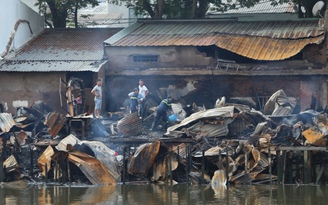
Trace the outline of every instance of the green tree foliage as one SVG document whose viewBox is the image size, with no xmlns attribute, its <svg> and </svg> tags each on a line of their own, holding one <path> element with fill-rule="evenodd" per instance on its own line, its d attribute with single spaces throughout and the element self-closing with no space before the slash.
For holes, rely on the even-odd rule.
<svg viewBox="0 0 328 205">
<path fill-rule="evenodd" d="M 110 3 L 117 4 L 125 2 L 127 7 L 133 6 L 136 16 L 148 16 L 154 19 L 160 19 L 164 17 L 167 18 L 202 18 L 205 14 L 209 7 L 209 3 L 216 0 L 133 0 L 129 1 L 123 0 L 110 0 Z"/>
<path fill-rule="evenodd" d="M 127 7 L 133 6 L 136 15 L 139 16 L 150 17 L 154 19 L 167 18 L 204 18 L 207 11 L 209 10 L 210 6 L 213 11 L 223 12 L 228 10 L 245 7 L 250 8 L 264 0 L 129 0 L 131 1 L 123 0 L 110 0 L 110 2 L 115 4 L 122 3 L 126 3 Z M 272 3 L 270 4 L 274 6 L 279 4 L 286 3 L 291 1 L 295 3 L 295 10 L 302 11 L 299 8 L 303 7 L 307 12 L 303 13 L 299 12 L 299 17 L 313 17 L 312 12 L 313 5 L 320 0 L 266 0 Z"/>
<path fill-rule="evenodd" d="M 89 5 L 93 6 L 93 7 L 98 5 L 98 1 L 96 0 L 38 0 L 37 6 L 39 6 L 40 13 L 46 14 L 45 15 L 46 19 L 46 23 L 49 27 L 60 28 L 66 28 L 66 24 L 69 19 L 71 15 L 73 20 L 74 18 L 74 23 L 76 28 L 78 27 L 78 23 L 77 19 L 78 19 L 77 13 L 78 9 L 83 8 Z M 51 22 L 47 21 L 49 16 L 47 12 L 49 8 L 51 15 Z"/>
</svg>

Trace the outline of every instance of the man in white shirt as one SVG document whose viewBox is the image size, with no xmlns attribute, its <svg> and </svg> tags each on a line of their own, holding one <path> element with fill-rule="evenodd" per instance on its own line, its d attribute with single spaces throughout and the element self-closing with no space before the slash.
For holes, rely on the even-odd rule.
<svg viewBox="0 0 328 205">
<path fill-rule="evenodd" d="M 149 92 L 147 88 L 144 84 L 143 80 L 141 78 L 139 81 L 139 93 L 143 95 L 143 99 L 144 98 L 147 96 Z"/>
<path fill-rule="evenodd" d="M 139 81 L 139 87 L 138 85 L 139 91 L 139 92 L 143 97 L 143 99 L 140 105 L 139 113 L 138 113 L 140 117 L 141 119 L 144 113 L 144 111 L 145 105 L 146 97 L 149 93 L 149 91 L 145 85 L 144 86 L 144 82 L 141 78 Z"/>
</svg>

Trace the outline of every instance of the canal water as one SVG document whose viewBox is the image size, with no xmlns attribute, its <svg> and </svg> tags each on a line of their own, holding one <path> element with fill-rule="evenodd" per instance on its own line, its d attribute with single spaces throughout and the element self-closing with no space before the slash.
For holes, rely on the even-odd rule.
<svg viewBox="0 0 328 205">
<path fill-rule="evenodd" d="M 238 186 L 221 187 L 216 190 L 207 185 L 195 185 L 180 184 L 172 186 L 166 185 L 143 184 L 107 186 L 66 186 L 36 185 L 17 184 L 13 185 L 0 185 L 0 205 L 7 205 L 73 205 L 119 205 L 123 204 L 130 205 L 179 205 L 192 204 L 199 205 L 203 204 L 256 205 L 294 205 L 319 205 L 328 204 L 328 186 L 313 186 L 309 185 L 305 186 L 289 185 L 282 186 L 272 185 L 260 185 Z"/>
</svg>

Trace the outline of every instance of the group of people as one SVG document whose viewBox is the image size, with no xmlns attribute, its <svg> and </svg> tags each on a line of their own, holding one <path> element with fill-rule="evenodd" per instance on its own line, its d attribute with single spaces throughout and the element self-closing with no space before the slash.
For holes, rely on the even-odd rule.
<svg viewBox="0 0 328 205">
<path fill-rule="evenodd" d="M 148 96 L 149 92 L 142 79 L 141 80 L 140 78 L 138 87 L 133 89 L 133 91 L 128 94 L 128 96 L 130 99 L 130 113 L 138 112 L 138 115 L 141 120 L 142 118 L 144 113 L 146 97 Z"/>
<path fill-rule="evenodd" d="M 138 115 L 141 120 L 143 116 L 145 111 L 145 103 L 149 94 L 150 93 L 148 89 L 145 85 L 143 80 L 141 79 L 140 78 L 138 87 L 134 88 L 133 91 L 128 94 L 128 96 L 130 99 L 130 113 L 138 112 Z M 165 123 L 165 127 L 164 128 L 166 131 L 169 121 L 167 114 L 168 109 L 171 113 L 172 111 L 172 98 L 173 97 L 169 96 L 167 98 L 161 101 L 157 108 L 157 112 L 151 127 L 150 130 L 154 130 L 158 123 L 161 118 Z M 91 91 L 91 93 L 95 96 L 94 99 L 95 105 L 94 114 L 96 118 L 100 118 L 100 113 L 102 101 L 102 96 L 101 79 L 97 79 L 96 84 L 96 85 Z"/>
<path fill-rule="evenodd" d="M 134 88 L 133 91 L 128 94 L 130 98 L 130 111 L 131 113 L 138 112 L 139 118 L 142 119 L 145 107 L 145 102 L 147 98 L 146 98 L 149 93 L 149 92 L 142 79 L 140 79 L 138 88 Z M 167 114 L 168 109 L 171 113 L 172 111 L 172 98 L 173 97 L 169 96 L 167 98 L 161 101 L 157 108 L 156 115 L 150 129 L 152 132 L 161 118 L 164 121 L 165 125 L 164 129 L 166 130 L 168 125 L 169 121 Z"/>
</svg>

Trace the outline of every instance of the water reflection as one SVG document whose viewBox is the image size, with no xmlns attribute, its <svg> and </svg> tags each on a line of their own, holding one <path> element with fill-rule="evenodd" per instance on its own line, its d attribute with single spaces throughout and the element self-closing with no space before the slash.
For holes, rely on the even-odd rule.
<svg viewBox="0 0 328 205">
<path fill-rule="evenodd" d="M 58 186 L 30 185 L 22 183 L 18 183 L 10 186 L 4 185 L 0 185 L 0 204 L 9 205 L 35 204 L 36 205 L 62 205 L 67 204 L 71 205 L 80 204 L 94 204 L 99 205 L 106 204 L 110 205 L 123 204 L 141 204 L 145 205 L 150 204 L 158 205 L 165 204 L 218 204 L 222 203 L 227 204 L 231 204 L 258 205 L 267 204 L 271 205 L 280 204 L 288 205 L 293 204 L 327 204 L 328 200 L 328 186 L 269 186 L 271 185 L 235 186 L 221 187 L 217 190 L 213 190 L 210 185 L 195 186 L 180 184 L 174 186 L 149 184 L 143 185 L 127 185 L 105 186 L 98 187 Z"/>
</svg>

